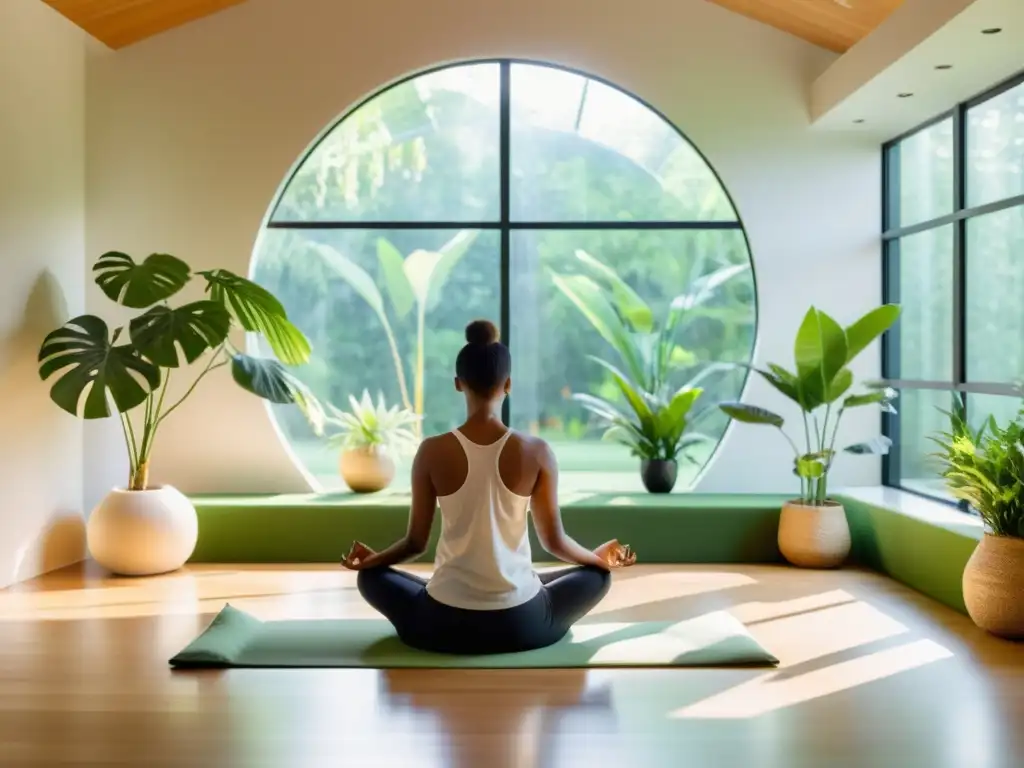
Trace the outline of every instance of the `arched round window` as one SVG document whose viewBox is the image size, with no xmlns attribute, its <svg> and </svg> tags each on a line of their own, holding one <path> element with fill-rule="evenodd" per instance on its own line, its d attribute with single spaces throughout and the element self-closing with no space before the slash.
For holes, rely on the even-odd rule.
<svg viewBox="0 0 1024 768">
<path fill-rule="evenodd" d="M 504 416 L 513 427 L 547 438 L 559 457 L 564 487 L 596 492 L 640 490 L 639 463 L 626 444 L 602 438 L 608 424 L 587 407 L 589 398 L 601 398 L 629 413 L 614 370 L 641 389 L 643 381 L 669 395 L 690 383 L 705 389 L 691 413 L 694 430 L 707 438 L 693 444 L 681 464 L 677 490 L 690 487 L 712 454 L 727 424 L 713 404 L 739 397 L 754 344 L 756 324 L 754 279 L 745 235 L 725 189 L 703 157 L 666 118 L 636 98 L 600 80 L 548 65 L 502 60 L 450 65 L 394 83 L 350 111 L 314 145 L 283 187 L 257 247 L 252 276 L 275 293 L 314 345 L 313 362 L 296 371 L 319 398 L 345 409 L 365 391 L 420 414 L 425 435 L 451 429 L 462 421 L 464 405 L 451 380 L 466 323 L 483 316 L 497 323 L 513 354 L 513 387 Z M 336 449 L 313 434 L 293 408 L 273 412 L 297 460 L 326 488 L 341 488 Z M 409 483 L 402 466 L 395 484 Z"/>
</svg>

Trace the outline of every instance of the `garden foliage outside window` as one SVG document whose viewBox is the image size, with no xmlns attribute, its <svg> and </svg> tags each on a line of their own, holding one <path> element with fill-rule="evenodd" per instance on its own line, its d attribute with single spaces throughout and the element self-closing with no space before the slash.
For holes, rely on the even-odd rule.
<svg viewBox="0 0 1024 768">
<path fill-rule="evenodd" d="M 320 399 L 343 406 L 366 390 L 420 413 L 425 435 L 451 429 L 462 419 L 462 401 L 452 387 L 453 368 L 466 323 L 481 316 L 499 322 L 514 357 L 513 388 L 506 416 L 513 427 L 542 436 L 553 444 L 564 473 L 588 473 L 594 490 L 637 484 L 636 463 L 626 447 L 600 439 L 603 429 L 572 395 L 586 393 L 615 399 L 617 392 L 612 376 L 592 358 L 615 361 L 615 352 L 580 300 L 581 292 L 611 290 L 599 279 L 604 268 L 641 300 L 640 331 L 667 315 L 673 299 L 699 288 L 704 293 L 675 332 L 669 369 L 674 386 L 699 378 L 705 407 L 741 396 L 756 332 L 755 287 L 746 238 L 729 197 L 706 161 L 666 119 L 636 98 L 604 82 L 552 66 L 514 61 L 485 61 L 447 66 L 394 83 L 349 112 L 314 145 L 282 189 L 255 253 L 254 279 L 272 289 L 314 345 L 313 360 L 298 373 Z M 292 413 L 282 408 L 274 414 L 296 457 L 324 487 L 338 487 L 335 455 Z M 698 428 L 711 438 L 681 470 L 679 487 L 689 486 L 712 454 L 727 421 L 712 407 Z"/>
</svg>

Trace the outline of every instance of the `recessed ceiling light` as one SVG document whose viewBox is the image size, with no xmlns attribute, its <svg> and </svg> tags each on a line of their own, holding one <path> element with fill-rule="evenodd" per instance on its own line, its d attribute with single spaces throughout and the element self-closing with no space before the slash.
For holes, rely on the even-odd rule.
<svg viewBox="0 0 1024 768">
<path fill-rule="evenodd" d="M 936 71 L 937 70 L 949 70 L 953 68 L 953 65 L 949 64 L 941 64 L 935 66 Z"/>
<path fill-rule="evenodd" d="M 998 34 L 1002 32 L 1002 28 L 995 27 L 982 30 L 982 34 L 991 35 Z"/>
<path fill-rule="evenodd" d="M 902 99 L 912 97 L 914 94 L 911 92 L 904 92 L 898 94 L 898 98 Z"/>
</svg>

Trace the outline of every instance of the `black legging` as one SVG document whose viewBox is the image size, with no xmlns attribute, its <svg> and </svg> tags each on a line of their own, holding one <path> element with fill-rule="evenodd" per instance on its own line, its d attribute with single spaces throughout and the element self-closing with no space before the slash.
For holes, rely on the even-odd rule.
<svg viewBox="0 0 1024 768">
<path fill-rule="evenodd" d="M 409 573 L 388 567 L 361 570 L 356 581 L 362 597 L 391 622 L 401 640 L 412 647 L 434 652 L 473 655 L 526 651 L 551 645 L 564 637 L 573 624 L 595 607 L 608 591 L 611 580 L 610 572 L 595 567 L 581 566 L 538 575 L 544 586 L 535 597 L 521 605 L 501 610 L 470 610 L 451 607 L 432 598 L 427 592 L 425 580 Z"/>
</svg>

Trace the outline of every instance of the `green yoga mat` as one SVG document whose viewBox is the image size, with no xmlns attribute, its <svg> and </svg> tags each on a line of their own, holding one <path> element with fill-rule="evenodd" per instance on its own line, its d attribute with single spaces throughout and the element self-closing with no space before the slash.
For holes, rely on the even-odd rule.
<svg viewBox="0 0 1024 768">
<path fill-rule="evenodd" d="M 678 622 L 598 623 L 577 625 L 566 638 L 549 647 L 521 653 L 480 656 L 455 656 L 420 652 L 401 643 L 388 621 L 352 619 L 276 621 L 264 622 L 228 604 L 200 636 L 169 661 L 177 668 L 218 667 L 468 668 L 545 668 L 775 665 L 779 661 L 758 644 L 739 621 L 726 612 L 716 612 Z"/>
</svg>

